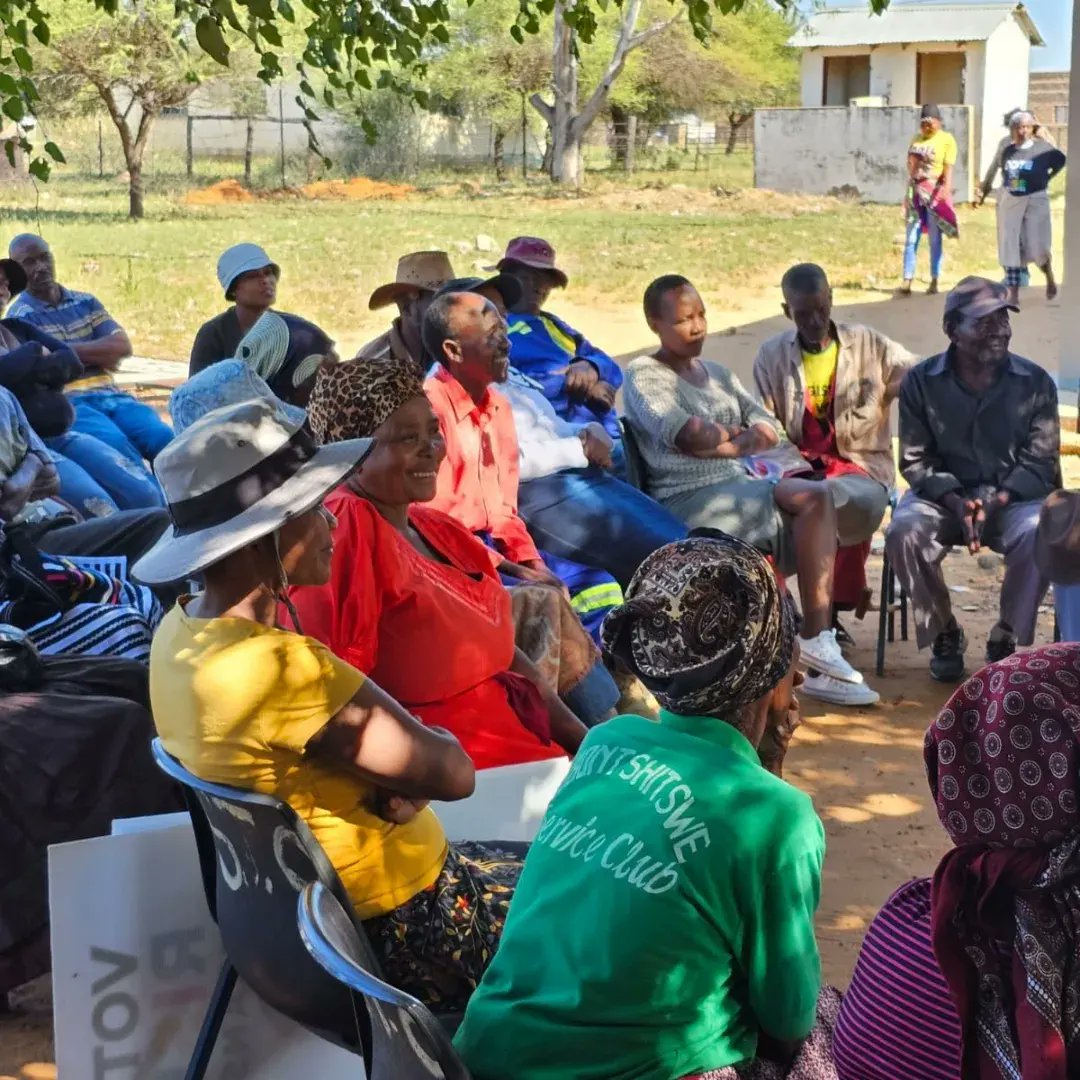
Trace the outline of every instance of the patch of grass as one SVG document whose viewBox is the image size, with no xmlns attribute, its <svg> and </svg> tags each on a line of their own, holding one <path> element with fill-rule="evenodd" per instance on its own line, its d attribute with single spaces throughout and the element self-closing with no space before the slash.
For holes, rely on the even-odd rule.
<svg viewBox="0 0 1080 1080">
<path fill-rule="evenodd" d="M 709 170 L 590 174 L 585 193 L 566 193 L 538 180 L 497 185 L 446 174 L 422 181 L 416 194 L 405 201 L 360 203 L 277 201 L 222 207 L 188 207 L 179 190 L 187 178 L 158 176 L 149 186 L 146 221 L 128 223 L 125 181 L 59 173 L 47 186 L 13 185 L 4 192 L 0 241 L 22 231 L 42 231 L 53 246 L 64 284 L 96 293 L 129 331 L 139 354 L 185 360 L 197 326 L 225 306 L 215 276 L 216 257 L 230 244 L 249 240 L 263 244 L 284 269 L 279 304 L 324 325 L 346 354 L 385 326 L 386 313 L 366 310 L 369 291 L 392 276 L 399 253 L 437 247 L 449 250 L 458 273 L 472 273 L 498 257 L 476 250 L 477 235 L 488 234 L 500 245 L 519 232 L 543 235 L 553 243 L 571 276 L 572 301 L 607 310 L 638 303 L 644 284 L 660 273 L 681 272 L 696 281 L 714 306 L 733 290 L 773 290 L 785 266 L 808 259 L 824 264 L 839 287 L 891 290 L 899 274 L 903 224 L 899 207 L 860 205 L 833 199 L 777 195 L 752 189 L 750 155 L 713 156 Z M 978 271 L 997 276 L 994 210 L 961 210 L 962 241 L 948 246 L 947 279 Z M 230 172 L 203 167 L 199 179 L 208 182 Z"/>
</svg>

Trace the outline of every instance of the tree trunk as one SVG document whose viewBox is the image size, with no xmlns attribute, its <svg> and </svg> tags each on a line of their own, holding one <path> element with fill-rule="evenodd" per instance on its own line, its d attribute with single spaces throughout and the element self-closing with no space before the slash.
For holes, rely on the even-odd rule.
<svg viewBox="0 0 1080 1080">
<path fill-rule="evenodd" d="M 725 153 L 726 157 L 734 154 L 737 146 L 738 134 L 747 121 L 754 115 L 751 111 L 744 113 L 728 113 L 729 126 L 729 130 Z"/>
<path fill-rule="evenodd" d="M 551 179 L 555 182 L 578 184 L 579 174 L 577 163 L 580 149 L 572 136 L 572 124 L 577 114 L 578 94 L 578 68 L 571 27 L 566 23 L 563 2 L 558 2 L 555 7 L 554 31 L 553 70 L 554 106 L 551 121 L 553 143 Z"/>
<path fill-rule="evenodd" d="M 252 172 L 255 122 L 253 117 L 248 117 L 246 121 L 246 131 L 244 157 L 244 186 L 250 190 L 252 181 Z"/>
<path fill-rule="evenodd" d="M 505 142 L 505 132 L 500 128 L 495 128 L 493 135 L 493 157 L 496 179 L 500 183 L 506 181 Z"/>
<path fill-rule="evenodd" d="M 129 187 L 129 217 L 134 220 L 141 220 L 144 216 L 144 198 L 142 174 L 142 164 L 141 160 L 137 163 L 133 161 L 128 161 Z"/>
</svg>

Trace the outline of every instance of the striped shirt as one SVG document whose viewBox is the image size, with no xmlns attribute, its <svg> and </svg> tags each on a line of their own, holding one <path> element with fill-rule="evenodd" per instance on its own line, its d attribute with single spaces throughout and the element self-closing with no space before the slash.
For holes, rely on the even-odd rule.
<svg viewBox="0 0 1080 1080">
<path fill-rule="evenodd" d="M 931 880 L 924 878 L 912 880 L 894 892 L 873 921 L 864 940 L 849 989 L 844 997 L 834 1037 L 834 1054 L 839 1080 L 960 1080 L 961 1026 L 945 980 L 933 955 L 931 932 Z"/>
<path fill-rule="evenodd" d="M 109 314 L 100 301 L 92 294 L 74 291 L 60 286 L 60 300 L 56 306 L 23 292 L 16 298 L 8 312 L 8 317 L 21 318 L 49 334 L 67 343 L 79 343 L 101 339 L 119 331 L 121 327 Z"/>
</svg>

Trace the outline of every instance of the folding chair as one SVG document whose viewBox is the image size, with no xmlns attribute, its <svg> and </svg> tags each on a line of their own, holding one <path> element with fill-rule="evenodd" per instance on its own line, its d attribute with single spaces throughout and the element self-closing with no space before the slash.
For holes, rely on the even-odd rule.
<svg viewBox="0 0 1080 1080">
<path fill-rule="evenodd" d="M 304 887 L 299 899 L 297 914 L 300 938 L 313 959 L 354 996 L 361 1011 L 371 1018 L 371 1052 L 366 1058 L 368 1080 L 469 1080 L 470 1074 L 456 1052 L 443 1026 L 421 1002 L 387 984 L 372 972 L 354 922 L 330 890 L 318 881 Z"/>
<path fill-rule="evenodd" d="M 335 898 L 370 972 L 379 970 L 358 920 L 351 917 L 352 906 L 339 877 L 305 823 L 287 805 L 276 798 L 203 781 L 189 772 L 154 739 L 152 749 L 157 766 L 181 785 L 192 820 L 207 903 L 219 928 L 226 956 L 185 1075 L 185 1080 L 203 1080 L 238 976 L 267 1004 L 325 1039 L 369 1059 L 372 1042 L 371 1022 L 365 1011 L 356 1009 L 351 992 L 310 957 L 297 929 L 297 897 L 306 885 L 317 881 L 327 896 Z"/>
</svg>

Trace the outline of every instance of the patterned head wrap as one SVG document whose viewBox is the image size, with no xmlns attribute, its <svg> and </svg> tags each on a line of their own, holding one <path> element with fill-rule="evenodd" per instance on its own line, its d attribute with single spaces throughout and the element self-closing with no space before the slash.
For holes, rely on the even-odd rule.
<svg viewBox="0 0 1080 1080">
<path fill-rule="evenodd" d="M 412 362 L 389 358 L 381 360 L 366 360 L 356 359 L 321 369 L 318 375 L 308 404 L 309 423 L 315 435 L 323 444 L 372 435 L 376 429 L 400 407 L 414 398 L 424 396 L 423 381 Z"/>
<path fill-rule="evenodd" d="M 601 632 L 605 650 L 623 662 L 657 698 L 664 707 L 681 714 L 729 716 L 769 693 L 784 678 L 792 662 L 795 628 L 793 611 L 765 558 L 754 547 L 724 534 L 710 531 L 659 548 L 641 563 L 628 588 L 625 603 L 606 618 Z"/>
<path fill-rule="evenodd" d="M 297 316 L 268 311 L 263 313 L 244 337 L 237 348 L 236 358 L 250 365 L 277 396 L 286 401 L 292 401 L 296 392 L 316 374 L 328 353 L 333 349 L 333 341 L 316 325 Z"/>
<path fill-rule="evenodd" d="M 926 734 L 924 754 L 930 787 L 941 821 L 957 846 L 944 857 L 933 879 L 932 914 L 935 953 L 957 1004 L 964 1029 L 964 1075 L 981 1079 L 1021 1076 L 1031 1080 L 1064 1080 L 1080 1071 L 1080 643 L 1047 646 L 988 666 L 957 690 Z M 996 943 L 1004 941 L 1012 947 L 1011 957 L 1002 955 Z M 1027 988 L 1019 1000 L 1013 989 L 1018 984 Z"/>
</svg>

